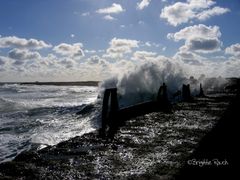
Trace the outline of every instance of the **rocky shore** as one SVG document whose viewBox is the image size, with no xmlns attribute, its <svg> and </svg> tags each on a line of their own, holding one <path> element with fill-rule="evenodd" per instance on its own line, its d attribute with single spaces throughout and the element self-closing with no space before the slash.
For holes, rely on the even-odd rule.
<svg viewBox="0 0 240 180">
<path fill-rule="evenodd" d="M 231 100 L 234 99 L 235 95 L 222 93 L 224 94 L 213 94 L 207 97 L 195 98 L 194 101 L 189 103 L 185 102 L 174 104 L 172 113 L 155 112 L 133 118 L 127 121 L 118 131 L 113 140 L 103 139 L 99 138 L 97 132 L 94 132 L 62 142 L 55 146 L 51 146 L 38 151 L 30 151 L 22 153 L 16 157 L 13 161 L 0 164 L 0 179 L 127 179 L 175 179 L 175 175 L 179 173 L 193 153 L 196 148 L 198 148 L 200 140 L 216 125 L 228 107 Z"/>
</svg>

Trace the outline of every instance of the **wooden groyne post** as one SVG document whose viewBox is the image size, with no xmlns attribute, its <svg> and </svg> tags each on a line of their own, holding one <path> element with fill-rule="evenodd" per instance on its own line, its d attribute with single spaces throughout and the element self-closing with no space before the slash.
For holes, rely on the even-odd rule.
<svg viewBox="0 0 240 180">
<path fill-rule="evenodd" d="M 201 97 L 205 97 L 204 91 L 203 90 L 201 82 L 200 84 L 200 88 L 199 95 L 197 96 Z"/>
<path fill-rule="evenodd" d="M 113 137 L 119 127 L 120 126 L 128 119 L 134 117 L 156 111 L 160 111 L 171 112 L 171 104 L 168 99 L 167 88 L 166 84 L 164 82 L 160 87 L 158 92 L 157 99 L 154 101 L 150 101 L 137 104 L 127 107 L 120 109 L 119 110 L 119 106 L 117 94 L 117 88 L 106 89 L 104 93 L 103 99 L 102 110 L 102 125 L 99 131 L 99 135 L 102 137 Z"/>
<path fill-rule="evenodd" d="M 182 100 L 185 101 L 191 101 L 192 99 L 191 93 L 190 90 L 190 86 L 188 83 L 187 85 L 183 84 L 182 87 Z"/>
<path fill-rule="evenodd" d="M 170 103 L 168 98 L 167 87 L 165 83 L 163 83 L 160 87 L 158 92 L 157 99 L 157 108 L 160 110 L 162 110 L 166 112 L 170 112 L 171 110 L 171 103 Z"/>
<path fill-rule="evenodd" d="M 112 121 L 118 112 L 119 111 L 119 107 L 117 95 L 117 88 L 112 88 L 110 89 L 106 89 L 104 93 L 103 99 L 102 112 L 102 126 L 100 130 L 100 134 L 101 136 L 105 136 L 106 135 L 106 131 L 109 126 L 111 122 L 109 121 Z"/>
<path fill-rule="evenodd" d="M 164 83 L 160 86 L 157 97 L 157 102 L 168 102 L 167 87 L 165 83 Z"/>
</svg>

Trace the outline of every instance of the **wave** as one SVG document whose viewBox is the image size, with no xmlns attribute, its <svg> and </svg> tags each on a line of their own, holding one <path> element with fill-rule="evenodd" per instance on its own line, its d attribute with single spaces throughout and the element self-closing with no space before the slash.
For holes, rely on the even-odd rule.
<svg viewBox="0 0 240 180">
<path fill-rule="evenodd" d="M 180 89 L 183 83 L 187 81 L 186 75 L 185 75 L 180 67 L 167 59 L 163 59 L 160 61 L 147 62 L 138 66 L 132 71 L 128 71 L 117 76 L 108 79 L 104 81 L 100 84 L 100 92 L 103 93 L 104 89 L 109 88 L 118 88 L 119 102 L 121 106 L 127 106 L 139 103 L 140 102 L 152 100 L 156 99 L 156 96 L 160 86 L 162 83 L 166 83 L 168 92 L 173 93 Z"/>
<path fill-rule="evenodd" d="M 173 94 L 182 90 L 182 84 L 190 84 L 191 94 L 196 95 L 199 91 L 199 87 L 201 82 L 204 91 L 219 90 L 224 89 L 228 81 L 224 78 L 220 77 L 214 78 L 207 77 L 203 74 L 196 78 L 189 74 L 186 68 L 177 63 L 177 62 L 167 58 L 159 57 L 159 59 L 152 60 L 141 62 L 132 69 L 128 69 L 124 72 L 116 73 L 116 75 L 105 80 L 100 83 L 100 92 L 99 96 L 103 96 L 104 90 L 110 88 L 117 88 L 120 106 L 127 106 L 136 104 L 141 102 L 148 101 L 156 100 L 157 94 L 160 86 L 164 83 L 167 85 L 168 96 L 171 101 L 174 101 Z"/>
<path fill-rule="evenodd" d="M 96 101 L 97 93 L 97 87 L 82 87 L 74 86 L 70 87 L 60 86 L 46 86 L 28 85 L 8 84 L 0 86 L 0 162 L 13 159 L 18 154 L 24 150 L 28 150 L 30 148 L 41 148 L 47 145 L 53 145 L 76 136 L 80 136 L 85 133 L 92 131 L 99 128 L 100 106 Z"/>
<path fill-rule="evenodd" d="M 70 114 L 82 116 L 87 116 L 97 109 L 94 103 L 87 104 L 83 104 L 78 106 L 73 106 L 67 107 L 61 106 L 45 107 L 41 107 L 30 109 L 29 110 L 17 108 L 15 107 L 16 105 L 14 102 L 8 101 L 3 100 L 3 98 L 0 98 L 0 108 L 1 117 L 4 118 L 16 119 L 19 118 L 31 118 L 41 116 L 41 117 L 51 115 L 56 115 L 60 116 L 61 115 Z M 12 110 L 13 108 L 14 106 L 14 110 Z M 2 100 L 4 103 L 1 102 Z"/>
<path fill-rule="evenodd" d="M 21 106 L 12 100 L 6 99 L 7 98 L 0 97 L 0 112 L 3 113 L 15 111 L 22 109 Z"/>
<path fill-rule="evenodd" d="M 64 141 L 76 136 L 81 136 L 81 135 L 92 131 L 99 128 L 100 108 L 100 104 L 95 102 L 94 103 L 79 105 L 81 106 L 69 107 L 41 107 L 32 109 L 25 111 L 21 111 L 1 114 L 1 121 L 6 123 L 1 125 L 0 132 L 0 162 L 13 159 L 17 155 L 24 150 L 29 150 L 29 148 L 40 149 L 49 145 L 54 145 L 62 141 Z"/>
<path fill-rule="evenodd" d="M 53 113 L 61 115 L 70 113 L 71 114 L 75 114 L 75 113 L 79 115 L 83 114 L 87 114 L 91 112 L 92 109 L 93 111 L 94 105 L 92 104 L 83 104 L 79 106 L 65 107 L 58 106 L 52 107 L 41 107 L 28 110 L 27 115 L 30 116 L 35 116 L 49 114 Z"/>
<path fill-rule="evenodd" d="M 1 86 L 0 87 L 0 91 L 4 92 L 13 93 L 17 93 L 20 87 L 18 84 L 5 84 Z"/>
</svg>

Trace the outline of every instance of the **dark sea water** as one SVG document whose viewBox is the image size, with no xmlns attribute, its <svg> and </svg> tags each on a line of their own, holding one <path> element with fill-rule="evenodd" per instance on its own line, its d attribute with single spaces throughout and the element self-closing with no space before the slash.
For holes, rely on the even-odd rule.
<svg viewBox="0 0 240 180">
<path fill-rule="evenodd" d="M 32 148 L 41 148 L 50 145 L 54 145 L 69 138 L 81 135 L 94 130 L 97 126 L 97 115 L 99 111 L 96 101 L 98 92 L 97 87 L 79 86 L 48 86 L 8 84 L 0 85 L 0 162 L 11 160 L 22 151 Z M 82 110 L 84 113 L 75 114 Z"/>
</svg>

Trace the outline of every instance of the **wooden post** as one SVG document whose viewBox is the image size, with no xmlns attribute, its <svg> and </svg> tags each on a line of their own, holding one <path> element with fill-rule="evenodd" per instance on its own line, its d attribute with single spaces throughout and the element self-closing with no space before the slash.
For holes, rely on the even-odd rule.
<svg viewBox="0 0 240 180">
<path fill-rule="evenodd" d="M 190 91 L 190 85 L 189 84 L 187 85 L 183 84 L 182 89 L 182 97 L 183 101 L 191 101 L 192 99 Z"/>
<path fill-rule="evenodd" d="M 117 88 L 112 88 L 114 89 L 110 89 L 110 94 L 111 98 L 110 105 L 110 112 L 109 116 L 115 116 L 119 109 L 119 107 L 117 95 Z"/>
<path fill-rule="evenodd" d="M 167 102 L 168 100 L 167 91 L 167 87 L 165 83 L 163 83 L 160 87 L 158 92 L 157 101 L 163 103 L 163 102 Z"/>
<path fill-rule="evenodd" d="M 104 137 L 106 135 L 106 131 L 109 126 L 115 123 L 109 121 L 113 121 L 114 117 L 116 117 L 116 115 L 119 110 L 118 100 L 117 95 L 117 88 L 112 88 L 110 89 L 106 89 L 104 93 L 103 99 L 102 110 L 102 126 L 100 130 L 100 136 Z"/>
<path fill-rule="evenodd" d="M 171 112 L 171 110 L 172 108 L 170 103 L 168 99 L 167 88 L 166 84 L 164 82 L 160 87 L 158 92 L 157 101 L 157 106 L 159 107 L 156 107 L 160 110 L 162 110 L 166 112 Z"/>
<path fill-rule="evenodd" d="M 200 91 L 198 96 L 200 97 L 204 97 L 205 96 L 204 93 L 201 82 L 200 85 Z"/>
</svg>

